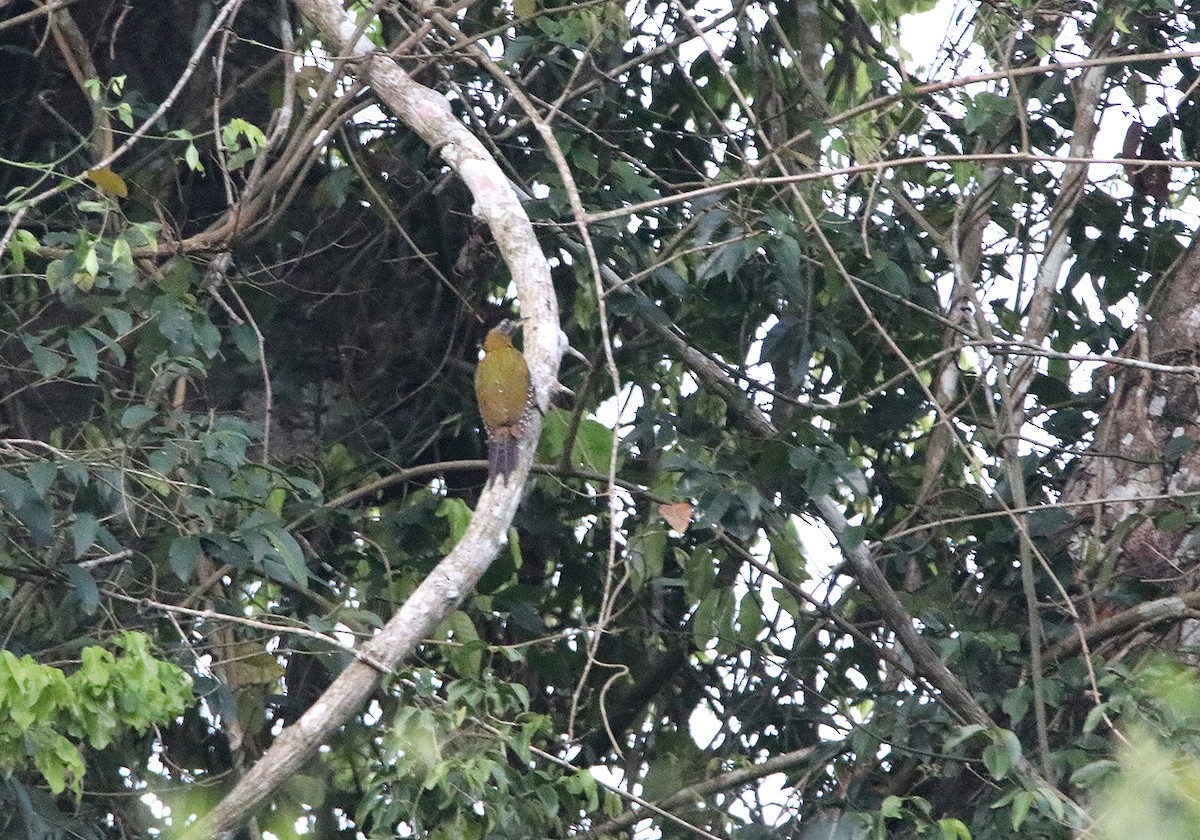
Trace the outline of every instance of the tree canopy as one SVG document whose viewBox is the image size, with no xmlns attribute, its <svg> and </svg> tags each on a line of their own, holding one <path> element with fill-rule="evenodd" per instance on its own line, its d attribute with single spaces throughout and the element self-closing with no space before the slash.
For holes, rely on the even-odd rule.
<svg viewBox="0 0 1200 840">
<path fill-rule="evenodd" d="M 1200 120 L 1196 8 L 1188 2 L 818 0 L 340 3 L 324 0 L 19 0 L 0 4 L 0 459 L 0 831 L 14 837 L 830 838 L 935 837 L 1197 837 L 1200 691 L 1195 659 L 1200 506 L 1200 256 L 1192 246 Z M 482 335 L 504 317 L 521 317 L 539 411 L 511 479 L 491 483 L 472 379 Z"/>
</svg>

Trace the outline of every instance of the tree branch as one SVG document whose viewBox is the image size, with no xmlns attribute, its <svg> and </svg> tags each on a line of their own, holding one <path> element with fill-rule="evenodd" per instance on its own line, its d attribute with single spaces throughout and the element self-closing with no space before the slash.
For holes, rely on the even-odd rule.
<svg viewBox="0 0 1200 840">
<path fill-rule="evenodd" d="M 657 811 L 666 811 L 693 804 L 723 791 L 742 787 L 749 783 L 775 773 L 782 773 L 808 760 L 814 752 L 814 747 L 807 747 L 767 759 L 760 763 L 734 770 L 685 788 L 654 804 Z M 627 811 L 614 819 L 594 827 L 585 834 L 574 835 L 578 838 L 590 838 L 608 835 L 627 829 L 649 816 L 644 809 Z"/>
<path fill-rule="evenodd" d="M 419 586 L 374 639 L 362 647 L 363 658 L 353 661 L 295 724 L 285 729 L 261 758 L 214 809 L 194 823 L 184 836 L 193 840 L 228 837 L 293 774 L 303 767 L 327 738 L 359 709 L 376 686 L 378 671 L 363 659 L 392 670 L 413 654 L 418 644 L 466 597 L 493 560 L 516 511 L 531 466 L 541 424 L 541 416 L 536 414 L 529 437 L 523 440 L 517 468 L 507 482 L 490 482 L 485 488 L 464 537 Z M 350 57 L 359 76 L 370 83 L 383 102 L 449 164 L 462 179 L 474 198 L 473 212 L 489 226 L 515 282 L 526 321 L 525 350 L 539 404 L 546 407 L 560 358 L 558 314 L 548 265 L 527 216 L 507 179 L 480 141 L 455 118 L 446 99 L 414 81 L 391 57 L 377 53 L 336 0 L 294 0 L 295 6 L 316 25 L 336 54 Z"/>
</svg>

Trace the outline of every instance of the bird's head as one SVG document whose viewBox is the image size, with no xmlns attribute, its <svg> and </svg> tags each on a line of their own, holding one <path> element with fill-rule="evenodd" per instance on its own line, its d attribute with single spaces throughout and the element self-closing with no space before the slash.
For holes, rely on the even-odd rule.
<svg viewBox="0 0 1200 840">
<path fill-rule="evenodd" d="M 504 319 L 489 331 L 483 342 L 485 353 L 499 348 L 512 346 L 512 336 L 520 325 L 520 321 L 512 319 Z"/>
</svg>

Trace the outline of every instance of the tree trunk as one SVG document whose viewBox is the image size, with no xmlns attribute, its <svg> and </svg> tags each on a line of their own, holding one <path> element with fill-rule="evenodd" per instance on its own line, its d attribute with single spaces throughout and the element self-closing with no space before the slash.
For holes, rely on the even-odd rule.
<svg viewBox="0 0 1200 840">
<path fill-rule="evenodd" d="M 1200 249 L 1194 244 L 1157 283 L 1134 333 L 1113 362 L 1096 371 L 1100 388 L 1111 383 L 1110 395 L 1091 445 L 1073 468 L 1062 496 L 1067 504 L 1095 503 L 1073 508 L 1079 526 L 1071 544 L 1079 578 L 1086 588 L 1099 592 L 1111 581 L 1142 581 L 1175 593 L 1194 588 L 1197 576 L 1197 540 L 1188 522 L 1200 473 L 1200 436 L 1197 364 L 1200 348 Z"/>
</svg>

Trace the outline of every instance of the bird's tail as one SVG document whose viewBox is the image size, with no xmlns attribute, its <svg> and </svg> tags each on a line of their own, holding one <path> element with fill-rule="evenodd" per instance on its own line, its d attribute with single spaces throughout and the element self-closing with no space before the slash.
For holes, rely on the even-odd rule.
<svg viewBox="0 0 1200 840">
<path fill-rule="evenodd" d="M 515 438 L 506 438 L 489 441 L 488 455 L 489 471 L 489 480 L 498 478 L 505 481 L 515 468 L 517 464 L 519 452 L 519 441 Z"/>
</svg>

